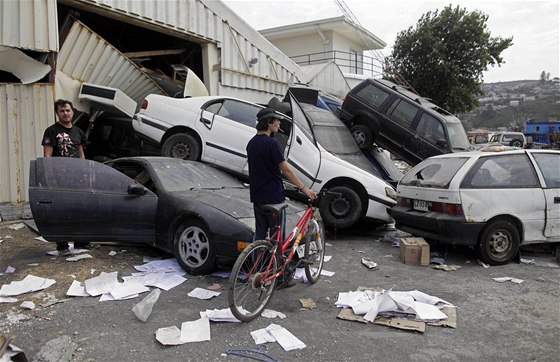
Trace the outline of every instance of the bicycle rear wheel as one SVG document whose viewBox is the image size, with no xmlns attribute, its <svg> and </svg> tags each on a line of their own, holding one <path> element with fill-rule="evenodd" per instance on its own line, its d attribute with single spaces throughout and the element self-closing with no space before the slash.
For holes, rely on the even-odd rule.
<svg viewBox="0 0 560 362">
<path fill-rule="evenodd" d="M 323 266 L 325 251 L 324 226 L 320 220 L 312 219 L 310 222 L 307 232 L 306 238 L 304 255 L 305 273 L 309 282 L 312 283 L 316 283 L 320 276 Z"/>
<path fill-rule="evenodd" d="M 277 272 L 279 263 L 278 257 L 273 251 L 273 246 L 269 241 L 260 240 L 252 243 L 244 249 L 237 259 L 231 273 L 229 282 L 228 297 L 229 306 L 232 313 L 237 319 L 243 322 L 248 322 L 258 317 L 262 312 L 268 303 L 273 293 L 276 282 L 276 278 L 263 283 L 263 280 L 273 275 Z"/>
</svg>

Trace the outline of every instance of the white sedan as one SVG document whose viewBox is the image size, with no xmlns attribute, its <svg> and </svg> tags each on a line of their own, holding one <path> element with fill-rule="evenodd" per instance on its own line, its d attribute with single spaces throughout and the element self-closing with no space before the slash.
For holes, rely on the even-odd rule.
<svg viewBox="0 0 560 362">
<path fill-rule="evenodd" d="M 506 264 L 516 256 L 521 245 L 540 243 L 560 243 L 560 151 L 548 150 L 514 150 L 516 151 L 456 153 L 432 157 L 415 166 L 402 178 L 397 187 L 397 205 L 391 211 L 397 228 L 419 236 L 445 243 L 463 245 L 477 248 L 483 261 L 492 265 Z"/>
<path fill-rule="evenodd" d="M 148 95 L 132 122 L 137 136 L 161 148 L 164 156 L 196 160 L 211 163 L 238 174 L 248 176 L 246 145 L 255 134 L 256 115 L 262 106 L 231 97 L 197 97 L 180 99 L 156 95 Z M 388 211 L 395 205 L 395 191 L 393 187 L 379 178 L 345 161 L 324 149 L 317 141 L 306 115 L 295 99 L 291 97 L 292 120 L 288 117 L 284 120 L 277 138 L 284 149 L 284 155 L 298 177 L 308 187 L 316 191 L 327 189 L 342 194 L 337 198 L 323 198 L 319 207 L 324 223 L 328 226 L 342 228 L 350 227 L 363 218 L 388 223 L 393 221 Z"/>
</svg>

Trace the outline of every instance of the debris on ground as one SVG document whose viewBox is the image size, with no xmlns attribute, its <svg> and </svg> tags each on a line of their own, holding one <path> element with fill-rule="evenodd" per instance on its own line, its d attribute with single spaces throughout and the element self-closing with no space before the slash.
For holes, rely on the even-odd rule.
<svg viewBox="0 0 560 362">
<path fill-rule="evenodd" d="M 285 319 L 287 314 L 269 309 L 264 309 L 262 313 L 261 312 L 261 316 L 269 319 L 273 319 L 277 317 L 278 317 L 281 319 Z"/>
<path fill-rule="evenodd" d="M 274 324 L 270 324 L 268 327 L 251 332 L 251 335 L 255 341 L 256 344 L 260 344 L 272 342 L 277 342 L 285 351 L 289 351 L 297 349 L 301 349 L 306 348 L 305 344 L 285 328 L 279 325 Z"/>
<path fill-rule="evenodd" d="M 362 258 L 361 261 L 361 263 L 369 269 L 374 270 L 378 270 L 379 268 L 378 264 L 371 259 L 369 258 Z"/>
<path fill-rule="evenodd" d="M 14 281 L 8 284 L 4 284 L 0 289 L 0 296 L 6 297 L 9 296 L 14 296 L 31 292 L 33 292 L 45 289 L 52 285 L 56 283 L 56 280 L 38 277 L 28 274 L 23 280 L 19 281 Z"/>
<path fill-rule="evenodd" d="M 505 282 L 510 281 L 517 284 L 520 284 L 524 282 L 524 280 L 516 278 L 510 277 L 499 277 L 495 278 L 491 278 L 495 281 L 501 283 Z"/>
<path fill-rule="evenodd" d="M 447 271 L 456 271 L 462 267 L 457 265 L 452 265 L 443 264 L 439 265 L 431 265 L 432 270 L 433 269 Z"/>
<path fill-rule="evenodd" d="M 302 305 L 302 309 L 311 310 L 315 309 L 317 306 L 316 302 L 313 299 L 309 298 L 301 298 L 303 299 L 299 299 L 299 300 Z"/>
<path fill-rule="evenodd" d="M 407 292 L 375 289 L 360 288 L 356 291 L 340 293 L 335 305 L 342 309 L 336 318 L 367 323 L 378 324 L 400 329 L 424 332 L 426 324 L 444 326 L 456 328 L 456 307 L 450 303 L 417 290 Z"/>
<path fill-rule="evenodd" d="M 218 292 L 209 290 L 202 288 L 197 287 L 187 294 L 190 298 L 191 297 L 199 299 L 206 300 L 219 296 L 222 292 Z"/>
<path fill-rule="evenodd" d="M 152 311 L 153 307 L 157 301 L 161 293 L 160 289 L 156 288 L 149 293 L 142 301 L 138 303 L 133 306 L 132 310 L 138 319 L 144 322 L 146 322 Z"/>
</svg>

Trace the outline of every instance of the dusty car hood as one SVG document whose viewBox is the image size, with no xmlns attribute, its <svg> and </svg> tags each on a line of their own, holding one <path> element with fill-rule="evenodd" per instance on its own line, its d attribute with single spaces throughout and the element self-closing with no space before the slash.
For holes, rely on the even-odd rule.
<svg viewBox="0 0 560 362">
<path fill-rule="evenodd" d="M 254 217 L 253 204 L 250 202 L 248 189 L 236 188 L 214 189 L 196 189 L 174 193 L 187 200 L 195 200 L 199 202 L 215 208 L 237 219 Z M 288 225 L 291 225 L 290 221 L 297 220 L 297 213 L 303 211 L 303 207 L 290 201 L 289 206 L 287 211 Z"/>
</svg>

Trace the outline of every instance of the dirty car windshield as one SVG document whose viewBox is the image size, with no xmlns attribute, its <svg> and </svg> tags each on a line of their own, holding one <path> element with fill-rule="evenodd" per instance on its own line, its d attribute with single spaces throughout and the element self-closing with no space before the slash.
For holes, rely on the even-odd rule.
<svg viewBox="0 0 560 362">
<path fill-rule="evenodd" d="M 414 186 L 434 188 L 447 188 L 452 178 L 468 159 L 468 157 L 462 157 L 460 158 L 454 157 L 442 158 L 429 159 L 419 164 L 410 170 L 401 180 L 399 184 L 407 186 Z"/>
<path fill-rule="evenodd" d="M 178 191 L 189 190 L 194 188 L 199 189 L 215 189 L 237 187 L 243 187 L 240 181 L 229 175 L 209 165 L 201 163 L 182 160 L 168 160 L 162 161 L 152 162 L 157 177 L 166 191 Z"/>
</svg>

